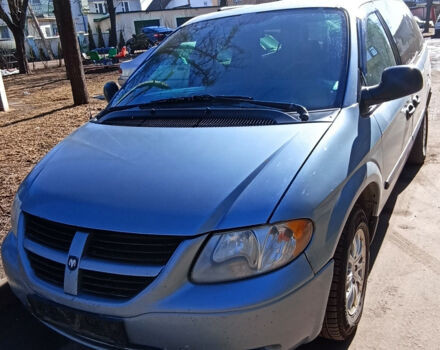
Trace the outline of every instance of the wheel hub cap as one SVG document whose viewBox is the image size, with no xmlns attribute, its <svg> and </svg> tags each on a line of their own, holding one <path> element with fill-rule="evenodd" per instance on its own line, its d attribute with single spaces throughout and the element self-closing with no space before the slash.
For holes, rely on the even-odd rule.
<svg viewBox="0 0 440 350">
<path fill-rule="evenodd" d="M 363 229 L 358 229 L 348 250 L 348 259 L 346 275 L 346 310 L 349 322 L 354 323 L 358 317 L 359 312 L 362 306 L 362 296 L 365 279 L 366 261 L 366 250 L 365 235 Z"/>
</svg>

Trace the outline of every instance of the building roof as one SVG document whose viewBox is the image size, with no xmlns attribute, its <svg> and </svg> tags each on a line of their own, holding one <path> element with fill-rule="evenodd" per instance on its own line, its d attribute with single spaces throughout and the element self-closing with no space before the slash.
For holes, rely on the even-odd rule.
<svg viewBox="0 0 440 350">
<path fill-rule="evenodd" d="M 152 11 L 165 10 L 170 2 L 172 1 L 170 0 L 152 0 L 150 4 L 147 8 L 146 11 Z"/>
</svg>

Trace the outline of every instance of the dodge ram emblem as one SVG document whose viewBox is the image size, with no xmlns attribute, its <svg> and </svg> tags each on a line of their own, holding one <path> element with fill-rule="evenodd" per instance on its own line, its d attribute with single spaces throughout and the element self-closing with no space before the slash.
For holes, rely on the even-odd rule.
<svg viewBox="0 0 440 350">
<path fill-rule="evenodd" d="M 70 271 L 74 271 L 77 268 L 78 264 L 78 258 L 74 256 L 69 256 L 67 264 Z"/>
</svg>

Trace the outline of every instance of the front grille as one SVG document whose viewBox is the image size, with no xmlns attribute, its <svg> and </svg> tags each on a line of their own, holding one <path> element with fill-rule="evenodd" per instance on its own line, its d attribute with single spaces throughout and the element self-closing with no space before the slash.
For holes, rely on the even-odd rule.
<svg viewBox="0 0 440 350">
<path fill-rule="evenodd" d="M 162 265 L 166 264 L 177 247 L 181 243 L 182 239 L 178 237 L 131 234 L 101 231 L 94 231 L 89 239 L 85 255 L 91 257 L 106 260 L 112 260 L 121 262 L 148 265 Z"/>
<path fill-rule="evenodd" d="M 63 287 L 65 266 L 64 265 L 45 258 L 39 255 L 33 253 L 27 250 L 27 254 L 32 268 L 36 276 L 42 280 L 62 288 Z"/>
<path fill-rule="evenodd" d="M 72 240 L 77 230 L 75 227 L 50 221 L 34 216 L 26 215 L 26 237 L 35 242 L 51 248 L 63 251 L 68 251 Z"/>
<path fill-rule="evenodd" d="M 84 293 L 100 296 L 108 298 L 108 297 L 120 299 L 125 299 L 133 297 L 148 286 L 154 279 L 154 278 L 149 277 L 129 276 L 105 273 L 87 270 L 80 270 L 80 290 Z"/>
<path fill-rule="evenodd" d="M 152 265 L 160 267 L 166 264 L 178 246 L 183 241 L 183 237 L 135 234 L 124 233 L 83 228 L 62 224 L 25 214 L 25 234 L 26 242 L 31 241 L 39 244 L 25 248 L 32 268 L 39 279 L 57 286 L 63 288 L 65 264 L 58 263 L 50 259 L 45 250 L 39 246 L 54 249 L 60 252 L 65 252 L 66 262 L 69 249 L 76 232 L 81 231 L 89 234 L 87 243 L 82 256 L 115 265 L 110 271 L 117 271 L 121 263 L 131 265 L 135 267 Z M 78 287 L 78 294 L 89 294 L 105 298 L 116 299 L 125 299 L 132 298 L 144 289 L 153 281 L 155 277 L 150 277 L 130 275 L 123 275 L 105 272 L 97 271 L 100 267 L 84 269 L 80 265 Z"/>
</svg>

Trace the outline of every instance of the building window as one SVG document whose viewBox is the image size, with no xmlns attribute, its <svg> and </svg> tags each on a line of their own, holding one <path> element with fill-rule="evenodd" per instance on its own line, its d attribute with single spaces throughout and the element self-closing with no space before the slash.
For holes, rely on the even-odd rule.
<svg viewBox="0 0 440 350">
<path fill-rule="evenodd" d="M 109 11 L 107 11 L 107 6 L 105 2 L 95 2 L 94 7 L 95 5 L 95 13 L 105 14 Z"/>
<path fill-rule="evenodd" d="M 58 31 L 57 26 L 56 24 L 52 24 L 52 30 L 53 36 L 57 36 L 58 35 Z"/>
<path fill-rule="evenodd" d="M 10 34 L 7 26 L 0 26 L 0 39 L 10 39 Z"/>
<path fill-rule="evenodd" d="M 129 2 L 127 1 L 123 1 L 119 4 L 121 5 L 121 12 L 129 12 Z"/>
<path fill-rule="evenodd" d="M 187 21 L 191 19 L 192 18 L 194 17 L 177 17 L 176 20 L 176 25 L 179 26 L 183 24 Z"/>
</svg>

